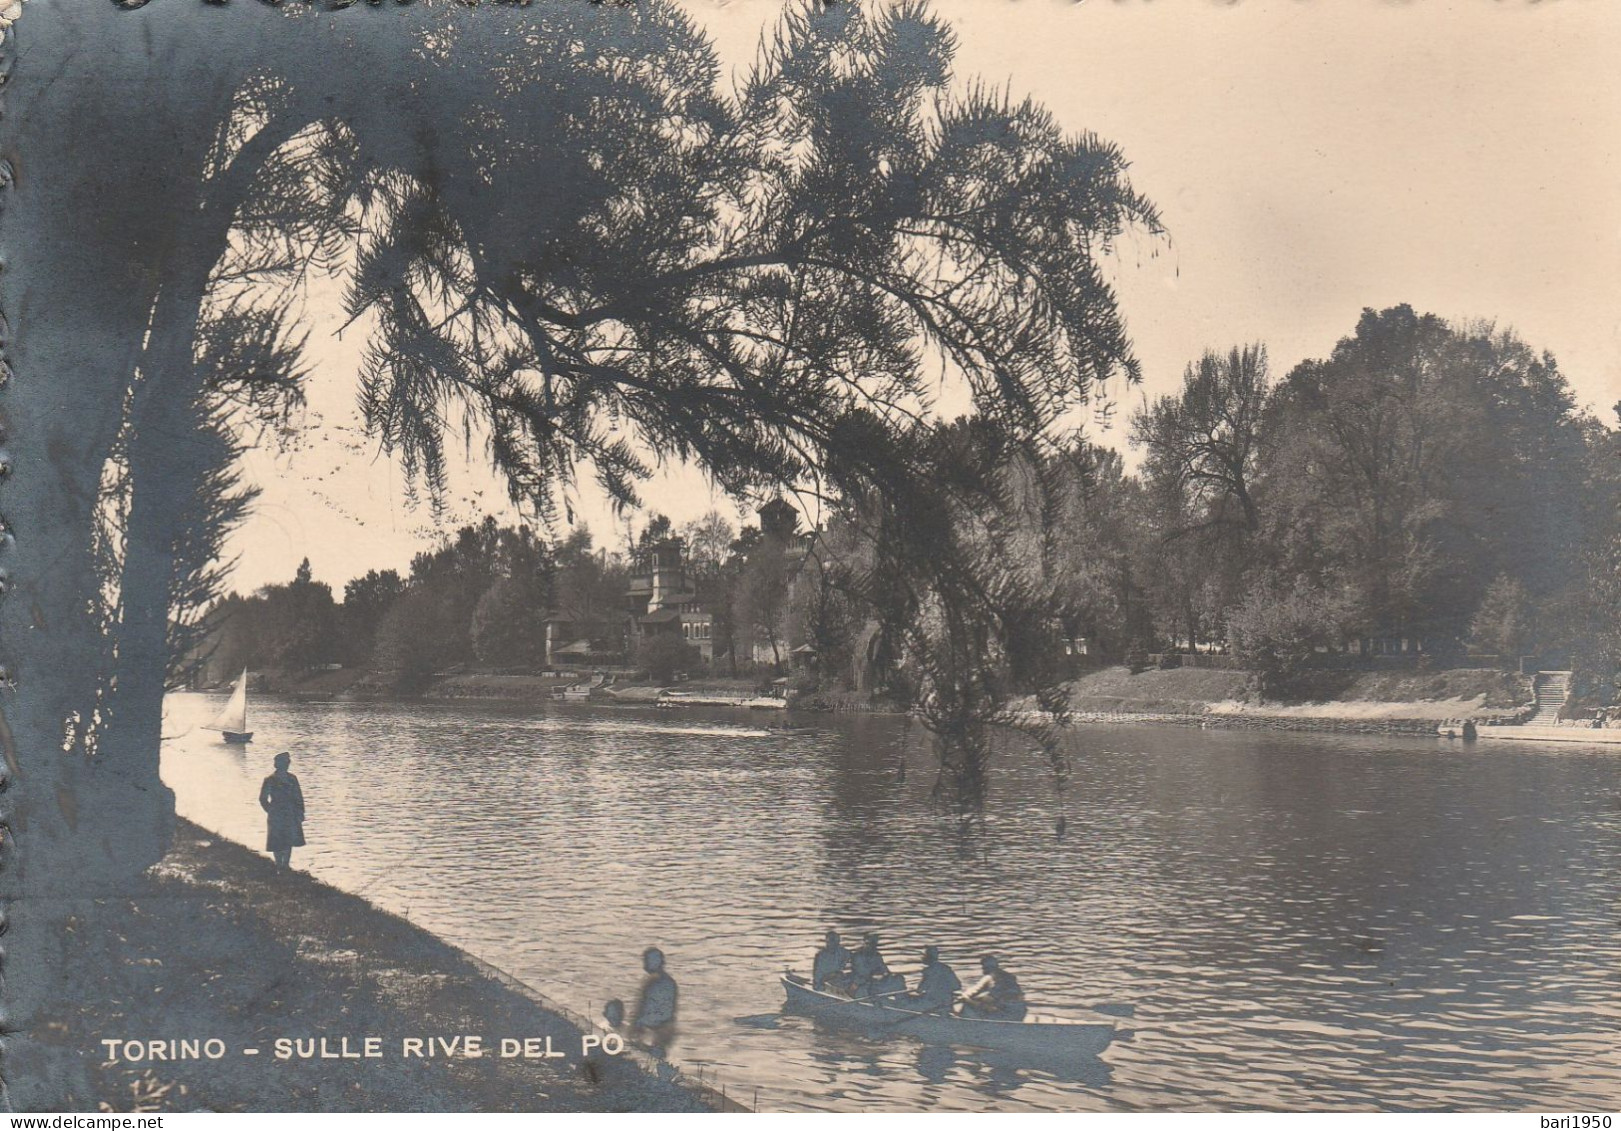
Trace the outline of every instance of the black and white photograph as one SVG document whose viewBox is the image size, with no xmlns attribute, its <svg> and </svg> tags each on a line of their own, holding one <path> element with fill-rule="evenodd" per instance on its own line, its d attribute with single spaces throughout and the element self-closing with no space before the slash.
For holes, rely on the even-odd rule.
<svg viewBox="0 0 1621 1131">
<path fill-rule="evenodd" d="M 167 1113 L 1527 1113 L 1547 1127 L 1603 1128 L 1621 1107 L 1621 55 L 1621 8 L 1598 0 L 0 0 L 0 1107 L 143 1120 L 42 1126 L 160 1128 Z"/>
</svg>

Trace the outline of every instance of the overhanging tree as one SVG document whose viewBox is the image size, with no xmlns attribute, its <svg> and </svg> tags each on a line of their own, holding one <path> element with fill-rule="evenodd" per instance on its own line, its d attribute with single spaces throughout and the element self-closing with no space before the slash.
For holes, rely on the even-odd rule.
<svg viewBox="0 0 1621 1131">
<path fill-rule="evenodd" d="M 550 516 L 564 486 L 587 467 L 625 502 L 654 458 L 696 458 L 728 489 L 792 483 L 836 497 L 878 496 L 898 519 L 884 529 L 919 570 L 909 583 L 944 610 L 967 608 L 966 573 L 924 551 L 928 527 L 904 517 L 926 465 L 903 434 L 929 411 L 941 360 L 970 387 L 977 411 L 1033 447 L 1100 379 L 1137 371 L 1100 262 L 1122 228 L 1157 225 L 1153 209 L 1128 186 L 1120 152 L 1091 136 L 1066 134 L 1040 106 L 950 81 L 951 32 L 919 4 L 793 9 L 740 89 L 721 92 L 713 50 L 689 21 L 664 4 L 354 7 L 142 5 L 35 0 L 15 31 L 28 49 L 5 107 L 4 149 L 22 154 L 3 218 L 9 255 L 0 300 L 18 335 L 6 347 L 18 378 L 6 394 L 18 474 L 4 505 L 19 523 L 14 592 L 0 616 L 9 648 L 28 647 L 7 746 L 21 856 L 7 868 L 8 891 L 51 891 L 65 875 L 87 893 L 160 854 L 169 812 L 156 758 L 175 593 L 199 599 L 184 527 L 165 507 L 217 477 L 228 453 L 175 434 L 214 388 L 205 328 L 219 311 L 282 311 L 275 299 L 356 250 L 349 307 L 377 327 L 360 385 L 373 430 L 431 487 L 442 484 L 448 435 L 481 436 L 515 495 Z M 297 354 L 284 323 L 259 356 Z"/>
<path fill-rule="evenodd" d="M 381 328 L 367 356 L 364 403 L 373 426 L 432 484 L 443 474 L 447 415 L 485 436 L 516 497 L 545 503 L 587 463 L 615 497 L 631 503 L 646 453 L 699 460 L 728 490 L 792 483 L 842 501 L 880 498 L 894 557 L 915 593 L 881 606 L 899 618 L 923 606 L 962 610 L 987 596 L 964 562 L 954 562 L 920 495 L 933 469 L 928 444 L 913 440 L 937 390 L 931 371 L 941 360 L 967 383 L 979 415 L 1016 443 L 1044 450 L 1056 420 L 1110 374 L 1137 374 L 1099 259 L 1126 225 L 1156 226 L 1153 209 L 1130 189 L 1119 152 L 1092 137 L 1066 135 L 1040 106 L 950 82 L 951 32 L 916 3 L 877 8 L 843 4 L 792 10 L 735 97 L 661 107 L 657 144 L 634 133 L 619 160 L 636 172 L 635 191 L 616 196 L 587 150 L 566 182 L 593 190 L 533 227 L 469 205 L 488 193 L 554 176 L 572 153 L 497 147 L 475 130 L 429 179 L 404 177 L 387 185 L 386 221 L 366 243 L 350 301 L 352 313 L 374 312 Z M 1008 629 L 1006 619 L 940 636 L 965 671 L 980 661 L 984 633 Z M 1003 695 L 983 680 L 945 680 L 969 693 Z M 977 755 L 963 772 L 982 773 Z"/>
</svg>

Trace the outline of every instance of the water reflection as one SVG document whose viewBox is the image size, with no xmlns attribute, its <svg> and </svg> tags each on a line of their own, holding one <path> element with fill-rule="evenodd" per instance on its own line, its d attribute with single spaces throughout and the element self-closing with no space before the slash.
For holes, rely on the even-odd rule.
<svg viewBox="0 0 1621 1131">
<path fill-rule="evenodd" d="M 950 1046 L 924 1045 L 919 1048 L 917 1063 L 917 1071 L 920 1077 L 933 1084 L 943 1084 L 957 1064 L 956 1050 Z"/>
<path fill-rule="evenodd" d="M 777 1109 L 968 1110 L 1611 1106 L 1621 1087 L 1616 986 L 1621 760 L 1613 755 L 1341 737 L 1134 728 L 1077 730 L 1064 840 L 1052 836 L 1058 809 L 1041 761 L 1010 748 L 993 767 L 988 831 L 967 856 L 928 805 L 933 776 L 924 738 L 893 717 L 838 717 L 811 735 L 773 735 L 748 716 L 560 707 L 540 716 L 503 708 L 265 702 L 247 752 L 193 729 L 218 702 L 185 694 L 172 698 L 164 770 L 186 816 L 258 849 L 265 841 L 256 792 L 274 751 L 291 748 L 308 801 L 307 840 L 294 864 L 438 931 L 585 1013 L 629 992 L 645 946 L 659 944 L 681 981 L 681 1059 L 701 1059 L 728 1084 Z M 898 959 L 935 942 L 960 972 L 987 952 L 1005 957 L 1037 1010 L 1073 1014 L 1097 1007 L 1134 1020 L 1096 1064 L 1046 1064 L 841 1032 L 781 1012 L 780 971 L 807 966 L 828 928 L 854 938 L 875 928 Z"/>
<path fill-rule="evenodd" d="M 964 1050 L 967 1072 L 986 1092 L 1004 1096 L 1033 1081 L 1055 1084 L 1101 1088 L 1109 1082 L 1111 1070 L 1108 1064 L 1096 1057 L 1064 1058 L 1025 1054 L 1014 1055 L 987 1050 Z"/>
</svg>

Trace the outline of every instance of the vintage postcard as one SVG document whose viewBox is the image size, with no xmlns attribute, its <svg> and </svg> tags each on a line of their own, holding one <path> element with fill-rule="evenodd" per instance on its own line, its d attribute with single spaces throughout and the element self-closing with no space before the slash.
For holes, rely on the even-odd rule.
<svg viewBox="0 0 1621 1131">
<path fill-rule="evenodd" d="M 1603 1128 L 1621 1099 L 1621 147 L 1621 9 L 1605 4 L 960 0 L 0 0 L 0 746 L 3 750 L 4 1099 L 11 1112 L 140 1119 L 194 1112 L 1536 1112 Z"/>
</svg>

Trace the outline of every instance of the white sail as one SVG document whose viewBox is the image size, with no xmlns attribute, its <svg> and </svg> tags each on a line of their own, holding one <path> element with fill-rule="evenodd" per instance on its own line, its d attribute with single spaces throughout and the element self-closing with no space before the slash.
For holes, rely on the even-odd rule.
<svg viewBox="0 0 1621 1131">
<path fill-rule="evenodd" d="M 247 732 L 247 708 L 246 697 L 248 672 L 245 668 L 237 681 L 231 697 L 220 714 L 207 729 L 229 732 L 243 733 Z"/>
</svg>

